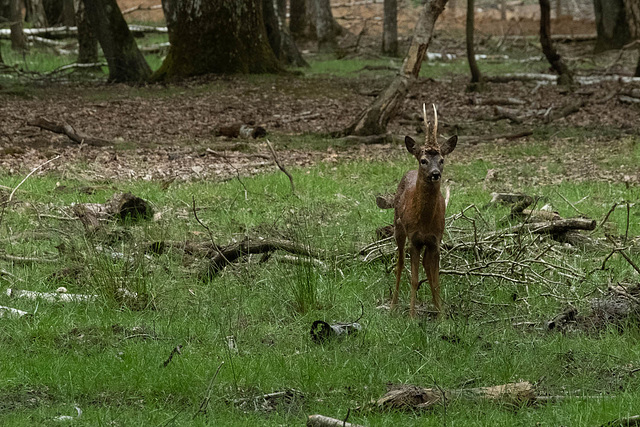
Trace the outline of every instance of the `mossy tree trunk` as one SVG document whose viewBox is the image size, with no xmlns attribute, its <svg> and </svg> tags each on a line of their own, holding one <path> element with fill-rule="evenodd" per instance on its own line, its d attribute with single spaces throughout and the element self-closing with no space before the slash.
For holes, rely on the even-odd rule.
<svg viewBox="0 0 640 427">
<path fill-rule="evenodd" d="M 336 50 L 337 46 L 337 36 L 341 31 L 340 27 L 334 20 L 331 9 L 330 0 L 315 0 L 315 20 L 316 32 L 318 43 L 318 50 L 322 52 L 332 52 Z"/>
<path fill-rule="evenodd" d="M 573 84 L 573 78 L 572 73 L 569 68 L 557 52 L 551 41 L 551 8 L 549 0 L 539 0 L 541 14 L 540 25 L 540 40 L 543 52 L 545 55 L 551 66 L 559 75 L 558 80 L 558 84 L 563 85 L 569 85 Z"/>
<path fill-rule="evenodd" d="M 308 35 L 307 30 L 309 25 L 308 21 L 307 6 L 307 0 L 290 0 L 290 13 L 289 30 L 294 39 L 299 40 L 306 39 Z"/>
<path fill-rule="evenodd" d="M 222 0 L 214 1 L 192 0 L 162 0 L 163 8 L 169 32 L 170 49 L 161 67 L 153 76 L 153 81 L 165 81 L 210 73 L 221 74 L 246 73 L 274 73 L 282 71 L 282 67 L 270 46 L 263 17 L 262 0 Z"/>
<path fill-rule="evenodd" d="M 147 81 L 151 74 L 151 70 L 139 49 L 115 0 L 84 0 L 85 12 L 93 31 L 101 46 L 109 67 L 109 82 L 140 83 Z"/>
<path fill-rule="evenodd" d="M 33 27 L 38 28 L 46 28 L 48 24 L 44 7 L 43 0 L 26 0 L 25 5 L 27 21 L 30 22 Z"/>
<path fill-rule="evenodd" d="M 411 86 L 418 76 L 433 34 L 435 23 L 447 4 L 447 0 L 427 0 L 422 9 L 416 26 L 411 44 L 398 75 L 385 90 L 381 92 L 371 104 L 357 116 L 353 123 L 338 134 L 345 135 L 358 135 L 362 136 L 384 134 L 389 121 L 393 117 L 405 98 Z"/>
<path fill-rule="evenodd" d="M 398 56 L 398 44 L 397 21 L 397 15 L 398 9 L 397 0 L 384 0 L 384 16 L 383 29 L 382 52 L 387 55 L 394 56 Z"/>
<path fill-rule="evenodd" d="M 482 77 L 475 57 L 474 38 L 475 7 L 475 0 L 468 0 L 467 5 L 466 28 L 466 43 L 467 57 L 471 75 L 471 82 L 470 89 L 476 89 L 477 85 L 481 83 Z"/>
<path fill-rule="evenodd" d="M 97 40 L 91 31 L 91 27 L 87 19 L 84 6 L 83 0 L 74 0 L 75 16 L 77 28 L 78 46 L 78 54 L 77 63 L 98 63 L 98 42 Z"/>
<path fill-rule="evenodd" d="M 596 21 L 597 36 L 595 48 L 595 52 L 601 52 L 610 49 L 619 49 L 629 42 L 631 39 L 630 31 L 625 11 L 625 0 L 594 0 L 594 9 Z"/>
</svg>

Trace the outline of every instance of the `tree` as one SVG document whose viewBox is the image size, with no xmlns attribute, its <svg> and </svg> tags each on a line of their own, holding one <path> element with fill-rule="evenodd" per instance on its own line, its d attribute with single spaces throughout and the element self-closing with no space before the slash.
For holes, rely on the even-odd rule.
<svg viewBox="0 0 640 427">
<path fill-rule="evenodd" d="M 26 0 L 25 5 L 27 21 L 30 22 L 33 27 L 40 28 L 46 28 L 48 24 L 44 7 L 43 0 Z"/>
<path fill-rule="evenodd" d="M 27 50 L 27 42 L 23 30 L 23 20 L 20 0 L 10 0 L 10 6 L 9 17 L 11 24 L 10 29 L 11 47 L 15 50 Z"/>
<path fill-rule="evenodd" d="M 630 32 L 632 39 L 636 40 L 640 40 L 640 0 L 625 0 L 625 11 Z M 634 75 L 636 77 L 640 77 L 640 55 L 638 61 Z"/>
<path fill-rule="evenodd" d="M 101 46 L 109 67 L 109 82 L 115 82 L 141 83 L 148 80 L 151 74 L 151 70 L 139 49 L 115 0 L 84 0 L 85 12 L 93 31 Z"/>
<path fill-rule="evenodd" d="M 382 52 L 387 55 L 394 56 L 398 56 L 398 44 L 397 21 L 397 0 L 384 0 L 384 14 L 383 31 Z"/>
<path fill-rule="evenodd" d="M 78 47 L 78 54 L 77 63 L 98 63 L 98 42 L 91 30 L 91 27 L 86 16 L 83 0 L 74 0 L 75 18 L 77 27 Z"/>
<path fill-rule="evenodd" d="M 382 134 L 386 132 L 387 124 L 394 115 L 408 92 L 411 86 L 418 76 L 429 45 L 432 38 L 435 22 L 445 8 L 447 0 L 427 0 L 424 4 L 414 31 L 414 35 L 407 54 L 398 75 L 384 91 L 380 93 L 370 105 L 358 115 L 352 124 L 339 133 L 349 135 L 358 135 L 362 136 Z"/>
<path fill-rule="evenodd" d="M 595 52 L 601 52 L 605 50 L 621 48 L 631 40 L 631 35 L 625 11 L 625 0 L 594 0 L 594 9 L 596 21 L 597 36 L 595 48 Z"/>
<path fill-rule="evenodd" d="M 160 69 L 156 71 L 152 79 L 158 81 L 182 78 L 209 73 L 272 73 L 281 71 L 282 67 L 269 44 L 263 17 L 262 0 L 211 1 L 191 0 L 163 0 L 162 4 L 169 32 L 169 40 L 171 44 L 169 51 Z"/>
<path fill-rule="evenodd" d="M 315 0 L 315 20 L 316 32 L 318 43 L 318 51 L 330 52 L 335 51 L 337 47 L 337 41 L 336 37 L 341 33 L 341 28 L 334 19 L 331 11 L 330 0 Z"/>
<path fill-rule="evenodd" d="M 266 30 L 270 45 L 273 50 L 275 55 L 282 63 L 299 67 L 308 66 L 293 40 L 286 25 L 286 1 L 276 0 L 263 0 L 263 13 Z"/>
<path fill-rule="evenodd" d="M 476 90 L 481 83 L 482 77 L 475 58 L 474 41 L 474 31 L 475 11 L 474 0 L 468 0 L 467 5 L 466 28 L 466 46 L 468 62 L 471 74 L 471 79 L 469 87 L 470 90 Z"/>
<path fill-rule="evenodd" d="M 308 18 L 307 13 L 306 0 L 290 0 L 290 16 L 289 27 L 291 35 L 297 40 L 304 39 L 308 37 L 307 31 L 308 27 Z"/>
<path fill-rule="evenodd" d="M 565 85 L 569 85 L 573 84 L 573 77 L 571 72 L 554 47 L 551 40 L 551 21 L 550 14 L 551 8 L 549 0 L 539 0 L 541 14 L 540 25 L 540 40 L 543 52 L 552 67 L 559 75 L 558 80 L 558 84 Z"/>
</svg>

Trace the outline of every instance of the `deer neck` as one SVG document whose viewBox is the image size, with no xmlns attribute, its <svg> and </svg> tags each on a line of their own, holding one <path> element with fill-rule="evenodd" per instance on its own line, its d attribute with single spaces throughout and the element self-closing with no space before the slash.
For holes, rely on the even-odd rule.
<svg viewBox="0 0 640 427">
<path fill-rule="evenodd" d="M 433 182 L 427 177 L 419 173 L 416 183 L 415 200 L 417 206 L 422 216 L 427 215 L 433 215 L 436 210 L 435 208 L 437 205 L 439 197 L 441 197 L 440 188 L 440 181 Z"/>
</svg>

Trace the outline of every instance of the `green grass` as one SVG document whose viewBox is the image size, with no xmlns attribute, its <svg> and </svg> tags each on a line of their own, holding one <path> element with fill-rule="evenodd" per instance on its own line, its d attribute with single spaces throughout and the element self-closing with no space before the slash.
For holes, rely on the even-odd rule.
<svg viewBox="0 0 640 427">
<path fill-rule="evenodd" d="M 214 184 L 206 182 L 174 183 L 165 191 L 155 182 L 108 183 L 89 196 L 77 190 L 90 183 L 53 176 L 32 177 L 23 185 L 2 218 L 2 250 L 18 256 L 59 257 L 58 264 L 3 263 L 3 267 L 24 281 L 5 286 L 49 292 L 63 285 L 71 292 L 98 294 L 97 302 L 89 304 L 57 304 L 0 297 L 0 304 L 36 312 L 32 319 L 0 320 L 0 419 L 3 425 L 48 424 L 57 414 L 75 415 L 74 404 L 84 410 L 78 425 L 115 424 L 273 425 L 301 424 L 307 414 L 320 413 L 343 419 L 348 410 L 383 395 L 387 383 L 408 383 L 449 388 L 492 385 L 521 380 L 539 381 L 539 392 L 572 397 L 542 406 L 513 409 L 489 404 L 456 401 L 425 414 L 369 411 L 351 413 L 351 421 L 367 425 L 479 425 L 597 425 L 621 416 L 634 415 L 640 382 L 631 372 L 640 359 L 639 329 L 631 324 L 623 334 L 611 328 L 597 334 L 548 332 L 510 327 L 512 319 L 545 323 L 564 308 L 564 302 L 544 295 L 548 287 L 530 282 L 526 300 L 513 301 L 513 293 L 523 296 L 525 290 L 508 282 L 443 276 L 444 298 L 458 313 L 444 321 L 411 320 L 404 314 L 375 309 L 388 298 L 393 281 L 392 262 L 365 264 L 349 255 L 374 239 L 373 229 L 391 222 L 392 212 L 375 209 L 373 195 L 392 191 L 403 172 L 412 166 L 412 160 L 402 157 L 395 161 L 340 163 L 293 170 L 299 198 L 290 196 L 288 181 L 280 172 L 243 179 L 248 195 L 237 180 Z M 261 264 L 257 259 L 229 267 L 209 282 L 199 279 L 206 263 L 174 248 L 161 255 L 144 256 L 143 249 L 152 241 L 210 240 L 207 231 L 197 224 L 189 209 L 195 196 L 201 220 L 210 227 L 215 241 L 222 245 L 246 235 L 287 238 L 324 251 L 326 268 L 289 264 L 277 257 Z M 163 217 L 155 222 L 109 224 L 97 234 L 87 234 L 78 222 L 38 217 L 35 212 L 56 214 L 71 203 L 104 202 L 115 190 L 132 192 L 150 201 Z M 574 202 L 589 194 L 588 201 L 576 205 L 589 216 L 600 220 L 614 201 L 639 199 L 638 189 L 614 183 L 566 183 L 517 189 L 550 200 L 563 217 L 577 214 L 558 194 Z M 484 207 L 490 191 L 478 185 L 492 164 L 478 159 L 469 165 L 448 164 L 446 174 L 455 180 L 449 215 L 475 203 L 486 223 L 481 229 L 491 230 L 501 226 L 508 209 Z M 623 259 L 613 256 L 606 272 L 596 272 L 581 282 L 568 281 L 564 296 L 575 299 L 583 310 L 595 289 L 605 290 L 609 280 L 634 280 L 634 274 Z M 358 317 L 362 303 L 364 333 L 318 346 L 308 338 L 313 320 L 351 321 Z M 241 399 L 285 389 L 295 389 L 303 394 L 270 410 L 255 410 L 253 404 L 241 406 Z M 565 265 L 584 271 L 600 266 L 606 253 L 565 250 L 559 245 Z M 119 286 L 142 294 L 145 304 L 126 304 L 113 296 Z M 224 362 L 212 386 L 207 415 L 195 416 L 218 366 Z M 609 220 L 618 234 L 626 228 L 626 210 L 616 210 Z M 509 154 L 515 158 L 537 154 L 532 147 L 524 147 Z M 22 177 L 3 175 L 0 183 L 15 187 Z M 640 235 L 635 206 L 629 235 Z M 161 366 L 177 344 L 183 349 L 166 367 Z M 403 282 L 401 305 L 407 307 L 408 286 Z M 238 351 L 228 349 L 228 336 L 234 336 Z M 78 274 L 60 277 L 63 268 L 74 268 Z M 66 191 L 55 191 L 57 181 Z M 605 398 L 581 398 L 605 394 Z"/>
</svg>

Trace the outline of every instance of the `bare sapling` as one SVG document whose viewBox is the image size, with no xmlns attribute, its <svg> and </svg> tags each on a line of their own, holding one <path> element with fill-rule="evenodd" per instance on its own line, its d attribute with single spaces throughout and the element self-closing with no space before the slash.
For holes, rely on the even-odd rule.
<svg viewBox="0 0 640 427">
<path fill-rule="evenodd" d="M 420 146 L 409 136 L 405 136 L 405 144 L 408 151 L 415 156 L 418 162 L 418 169 L 407 172 L 399 183 L 394 202 L 394 234 L 398 249 L 398 256 L 396 272 L 396 284 L 391 303 L 392 309 L 397 305 L 400 282 L 404 267 L 405 255 L 405 245 L 408 238 L 411 269 L 411 289 L 410 316 L 415 317 L 416 296 L 419 286 L 419 267 L 421 255 L 423 265 L 431 290 L 434 305 L 440 317 L 442 313 L 442 300 L 440 294 L 439 269 L 440 247 L 445 225 L 445 201 L 440 188 L 445 157 L 455 149 L 457 142 L 457 136 L 453 136 L 441 144 L 438 143 L 437 131 L 438 119 L 435 104 L 433 122 L 427 121 L 426 106 L 423 104 L 423 113 L 426 130 L 426 140 L 424 145 Z"/>
</svg>

